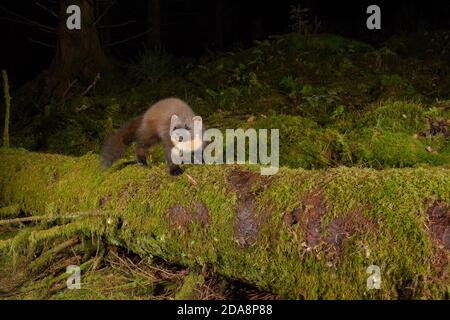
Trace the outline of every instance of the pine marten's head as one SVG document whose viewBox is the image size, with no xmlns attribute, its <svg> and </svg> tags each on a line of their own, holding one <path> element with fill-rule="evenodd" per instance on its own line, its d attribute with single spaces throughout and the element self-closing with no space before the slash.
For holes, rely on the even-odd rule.
<svg viewBox="0 0 450 320">
<path fill-rule="evenodd" d="M 171 116 L 170 132 L 171 140 L 175 148 L 184 152 L 193 152 L 201 148 L 203 143 L 203 131 L 202 118 L 199 116 L 187 117 L 179 116 L 175 114 Z"/>
</svg>

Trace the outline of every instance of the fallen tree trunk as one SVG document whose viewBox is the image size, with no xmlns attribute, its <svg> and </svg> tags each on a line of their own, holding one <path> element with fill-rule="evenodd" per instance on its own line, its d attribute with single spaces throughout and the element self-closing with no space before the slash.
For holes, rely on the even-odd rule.
<svg viewBox="0 0 450 320">
<path fill-rule="evenodd" d="M 156 256 L 194 268 L 207 267 L 229 278 L 245 281 L 288 298 L 335 298 L 339 299 L 380 298 L 450 298 L 450 168 L 427 168 L 376 170 L 356 168 L 339 168 L 320 171 L 282 169 L 274 177 L 260 176 L 258 168 L 250 166 L 230 166 L 196 165 L 186 166 L 186 174 L 177 178 L 169 177 L 163 164 L 147 169 L 121 162 L 106 171 L 100 170 L 97 155 L 87 155 L 79 158 L 3 148 L 0 152 L 0 200 L 6 205 L 19 205 L 22 211 L 30 215 L 63 215 L 81 211 L 104 210 L 105 214 L 84 218 L 29 235 L 36 241 L 61 234 L 68 238 L 78 234 L 100 234 L 113 244 L 124 246 L 143 256 Z M 373 279 L 381 280 L 380 289 L 373 283 Z M 3 248 L 13 243 L 12 239 L 4 241 Z"/>
</svg>

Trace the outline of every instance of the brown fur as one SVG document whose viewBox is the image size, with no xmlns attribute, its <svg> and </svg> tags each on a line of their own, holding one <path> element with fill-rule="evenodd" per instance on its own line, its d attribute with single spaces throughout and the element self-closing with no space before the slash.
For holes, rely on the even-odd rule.
<svg viewBox="0 0 450 320">
<path fill-rule="evenodd" d="M 101 152 L 101 162 L 103 168 L 107 168 L 122 156 L 131 142 L 136 141 L 136 158 L 138 163 L 147 167 L 147 148 L 161 140 L 164 145 L 164 153 L 166 162 L 172 175 L 178 175 L 182 173 L 181 168 L 173 163 L 171 159 L 171 150 L 173 146 L 170 136 L 170 130 L 171 118 L 174 114 L 178 116 L 181 127 L 187 126 L 192 127 L 192 120 L 195 114 L 191 108 L 186 103 L 179 99 L 175 98 L 168 98 L 157 102 L 150 107 L 144 114 L 134 118 L 126 123 L 114 134 L 106 141 Z"/>
</svg>

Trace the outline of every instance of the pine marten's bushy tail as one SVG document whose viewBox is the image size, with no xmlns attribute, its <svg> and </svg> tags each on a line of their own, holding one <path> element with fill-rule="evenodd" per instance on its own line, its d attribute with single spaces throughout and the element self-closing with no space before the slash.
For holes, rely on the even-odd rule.
<svg viewBox="0 0 450 320">
<path fill-rule="evenodd" d="M 142 116 L 139 116 L 132 119 L 120 127 L 113 135 L 108 138 L 103 147 L 101 153 L 101 164 L 104 169 L 109 167 L 117 160 L 121 157 L 131 143 L 136 137 L 136 132 L 142 120 Z"/>
</svg>

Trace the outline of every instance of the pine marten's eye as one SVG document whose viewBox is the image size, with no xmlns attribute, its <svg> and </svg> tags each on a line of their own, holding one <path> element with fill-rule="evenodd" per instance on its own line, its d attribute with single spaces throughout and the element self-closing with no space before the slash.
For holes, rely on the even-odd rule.
<svg viewBox="0 0 450 320">
<path fill-rule="evenodd" d="M 191 130 L 190 129 L 188 125 L 185 125 L 185 129 L 187 130 Z"/>
</svg>

